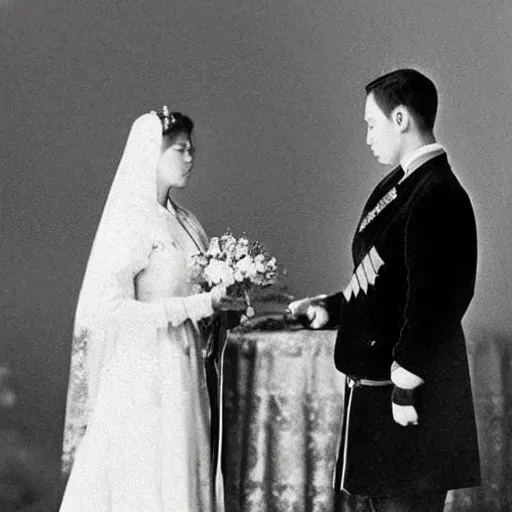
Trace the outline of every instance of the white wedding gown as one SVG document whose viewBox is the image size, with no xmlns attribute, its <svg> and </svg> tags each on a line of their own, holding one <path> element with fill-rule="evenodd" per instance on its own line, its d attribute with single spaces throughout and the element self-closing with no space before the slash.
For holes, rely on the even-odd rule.
<svg viewBox="0 0 512 512">
<path fill-rule="evenodd" d="M 137 316 L 137 309 L 128 309 L 123 318 L 123 324 L 109 342 L 99 383 L 97 398 L 89 420 L 86 433 L 78 449 L 61 507 L 60 512 L 209 512 L 215 510 L 210 470 L 209 405 L 203 367 L 202 341 L 196 322 L 187 319 L 178 325 L 156 328 Z M 161 298 L 190 296 L 192 292 L 187 281 L 186 257 L 199 250 L 176 216 L 162 207 L 148 234 L 151 242 L 151 251 L 144 267 L 135 279 L 136 299 L 148 304 L 157 303 Z M 186 216 L 182 220 L 190 232 L 199 228 L 194 218 Z M 120 272 L 133 272 L 133 268 L 124 268 Z"/>
</svg>

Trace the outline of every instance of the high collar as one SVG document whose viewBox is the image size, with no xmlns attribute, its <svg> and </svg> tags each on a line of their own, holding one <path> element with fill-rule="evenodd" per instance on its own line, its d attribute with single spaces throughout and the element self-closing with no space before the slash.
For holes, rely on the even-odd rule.
<svg viewBox="0 0 512 512">
<path fill-rule="evenodd" d="M 401 166 L 404 172 L 404 175 L 401 181 L 405 180 L 407 178 L 416 170 L 430 160 L 446 152 L 443 147 L 443 146 L 436 142 L 419 147 L 404 159 L 401 162 Z"/>
</svg>

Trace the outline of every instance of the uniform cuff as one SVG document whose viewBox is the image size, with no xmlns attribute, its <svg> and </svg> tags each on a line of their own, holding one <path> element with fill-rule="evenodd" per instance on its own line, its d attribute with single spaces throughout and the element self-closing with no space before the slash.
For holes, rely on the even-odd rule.
<svg viewBox="0 0 512 512">
<path fill-rule="evenodd" d="M 404 406 L 414 406 L 414 395 L 415 389 L 405 389 L 395 386 L 392 392 L 392 402 L 397 405 Z"/>
</svg>

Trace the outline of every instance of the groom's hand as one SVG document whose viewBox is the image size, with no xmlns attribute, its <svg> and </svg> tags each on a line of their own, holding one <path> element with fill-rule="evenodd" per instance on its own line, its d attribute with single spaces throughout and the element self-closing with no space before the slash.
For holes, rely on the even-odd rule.
<svg viewBox="0 0 512 512">
<path fill-rule="evenodd" d="M 404 427 L 411 425 L 418 425 L 419 420 L 417 411 L 415 405 L 415 390 L 424 383 L 423 379 L 402 367 L 395 362 L 392 367 L 391 376 L 394 386 L 392 394 L 392 412 L 394 421 Z"/>
<path fill-rule="evenodd" d="M 306 315 L 307 310 L 311 305 L 311 298 L 307 297 L 302 299 L 291 302 L 288 306 L 289 317 L 297 318 Z"/>
<path fill-rule="evenodd" d="M 319 305 L 311 305 L 308 309 L 306 313 L 309 323 L 310 328 L 315 329 L 320 329 L 324 327 L 328 322 L 329 316 L 325 308 Z"/>
<path fill-rule="evenodd" d="M 291 302 L 288 307 L 289 315 L 290 317 L 298 320 L 306 327 L 313 329 L 321 329 L 328 323 L 329 317 L 325 308 L 318 303 L 325 296 L 320 296 L 313 298 L 306 298 Z"/>
</svg>

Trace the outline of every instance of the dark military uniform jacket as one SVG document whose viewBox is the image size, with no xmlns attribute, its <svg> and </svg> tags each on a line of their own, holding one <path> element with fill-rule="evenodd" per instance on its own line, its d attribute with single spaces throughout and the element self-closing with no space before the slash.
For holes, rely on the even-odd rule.
<svg viewBox="0 0 512 512">
<path fill-rule="evenodd" d="M 353 240 L 354 273 L 345 290 L 327 298 L 326 305 L 331 321 L 338 326 L 335 350 L 335 366 L 341 372 L 355 378 L 355 385 L 346 386 L 345 411 L 335 477 L 335 489 L 363 495 L 391 495 L 467 487 L 479 484 L 479 463 L 477 439 L 465 341 L 461 321 L 474 293 L 477 258 L 477 245 L 475 219 L 469 197 L 453 173 L 444 153 L 426 162 L 404 180 L 401 168 L 394 170 L 380 182 L 371 195 L 364 209 Z M 394 361 L 423 379 L 424 383 L 415 392 L 415 404 L 419 417 L 419 426 L 401 426 L 393 420 L 391 401 L 392 385 L 373 387 L 360 384 L 357 379 L 390 379 L 390 369 Z"/>
</svg>

